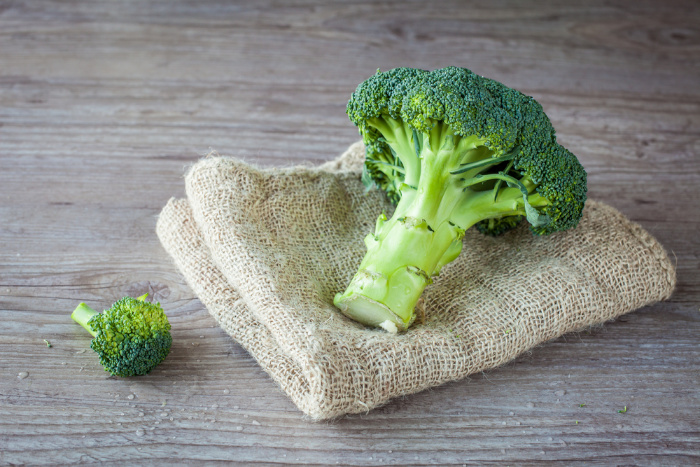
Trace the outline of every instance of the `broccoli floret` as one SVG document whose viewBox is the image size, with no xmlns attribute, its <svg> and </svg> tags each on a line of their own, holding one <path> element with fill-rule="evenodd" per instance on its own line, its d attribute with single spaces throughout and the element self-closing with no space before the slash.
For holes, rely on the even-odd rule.
<svg viewBox="0 0 700 467">
<path fill-rule="evenodd" d="M 463 68 L 449 67 L 432 71 L 404 68 L 377 73 L 359 85 L 347 105 L 347 115 L 359 129 L 367 149 L 362 180 L 366 185 L 380 187 L 397 207 L 391 219 L 381 214 L 374 231 L 365 238 L 367 253 L 346 291 L 335 296 L 334 304 L 346 315 L 367 325 L 405 330 L 414 319 L 414 308 L 424 289 L 445 265 L 457 258 L 461 251 L 464 232 L 474 224 L 483 233 L 498 235 L 516 227 L 524 217 L 534 234 L 543 235 L 576 227 L 581 216 L 586 198 L 586 172 L 573 154 L 557 143 L 554 130 L 542 107 L 533 98 Z"/>
<path fill-rule="evenodd" d="M 492 236 L 498 236 L 506 232 L 515 228 L 523 220 L 523 216 L 507 216 L 509 217 L 497 218 L 492 218 L 478 222 L 473 226 L 481 233 Z"/>
<path fill-rule="evenodd" d="M 72 319 L 85 328 L 94 338 L 91 343 L 91 347 L 99 356 L 101 365 L 112 375 L 123 377 L 147 374 L 165 359 L 172 345 L 171 326 L 160 304 L 145 302 L 147 295 L 137 298 L 125 297 L 115 302 L 111 308 L 100 313 L 81 302 L 71 315 Z"/>
</svg>

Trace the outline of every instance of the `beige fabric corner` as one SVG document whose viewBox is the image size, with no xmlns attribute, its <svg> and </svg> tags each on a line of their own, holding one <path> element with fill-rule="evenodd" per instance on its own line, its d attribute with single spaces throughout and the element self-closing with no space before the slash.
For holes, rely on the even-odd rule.
<svg viewBox="0 0 700 467">
<path fill-rule="evenodd" d="M 525 225 L 498 238 L 484 236 L 472 229 L 466 233 L 462 255 L 446 268 L 424 294 L 425 312 L 407 333 L 395 335 L 361 326 L 340 314 L 333 306 L 333 296 L 347 286 L 365 252 L 363 239 L 383 209 L 391 213 L 392 207 L 377 189 L 367 193 L 359 180 L 363 156 L 362 144 L 355 144 L 336 160 L 316 168 L 258 169 L 232 158 L 208 157 L 195 164 L 186 176 L 187 200 L 172 199 L 159 215 L 157 234 L 190 286 L 225 331 L 248 350 L 305 414 L 318 420 L 371 410 L 397 396 L 409 394 L 503 364 L 537 345 L 571 331 L 580 330 L 669 297 L 675 285 L 675 272 L 665 252 L 653 237 L 609 206 L 589 200 L 578 228 L 546 237 L 534 237 Z"/>
</svg>

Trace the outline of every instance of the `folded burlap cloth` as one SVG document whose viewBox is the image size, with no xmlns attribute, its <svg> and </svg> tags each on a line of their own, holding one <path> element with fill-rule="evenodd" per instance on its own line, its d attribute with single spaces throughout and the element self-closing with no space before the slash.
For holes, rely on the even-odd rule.
<svg viewBox="0 0 700 467">
<path fill-rule="evenodd" d="M 651 235 L 608 205 L 589 200 L 578 228 L 544 237 L 533 236 L 526 225 L 495 239 L 470 228 L 464 239 L 464 248 L 458 259 L 446 267 L 424 293 L 424 313 L 406 333 L 395 335 L 362 326 L 343 316 L 333 305 L 333 296 L 347 287 L 365 253 L 364 238 L 384 208 L 389 215 L 393 209 L 379 190 L 366 191 L 360 180 L 364 147 L 357 143 L 336 160 L 315 168 L 258 169 L 236 159 L 209 156 L 195 164 L 186 175 L 186 200 L 171 199 L 158 218 L 157 234 L 192 289 L 223 329 L 245 348 L 305 414 L 318 420 L 371 410 L 397 396 L 405 395 L 504 364 L 525 351 L 565 333 L 584 329 L 669 297 L 675 285 L 675 271 L 663 248 Z"/>
</svg>

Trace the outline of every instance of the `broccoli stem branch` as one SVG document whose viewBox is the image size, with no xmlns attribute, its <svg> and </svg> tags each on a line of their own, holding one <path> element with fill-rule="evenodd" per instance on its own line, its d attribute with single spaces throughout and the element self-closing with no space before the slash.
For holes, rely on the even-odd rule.
<svg viewBox="0 0 700 467">
<path fill-rule="evenodd" d="M 455 210 L 459 210 L 464 198 L 463 188 L 458 177 L 449 172 L 459 166 L 465 153 L 473 148 L 477 141 L 464 139 L 462 144 L 464 148 L 456 151 L 452 135 L 446 135 L 436 132 L 431 145 L 427 144 L 429 136 L 425 135 L 421 143 L 420 166 L 414 169 L 418 175 L 416 188 L 404 193 L 391 219 L 380 216 L 375 232 L 366 237 L 367 252 L 357 272 L 345 292 L 336 296 L 334 303 L 346 315 L 365 324 L 383 327 L 388 330 L 406 330 L 414 316 L 414 308 L 425 288 L 439 272 L 442 267 L 455 259 L 461 251 L 464 231 L 482 219 L 482 212 L 474 211 L 452 219 Z M 414 173 L 405 163 L 407 180 Z M 401 160 L 412 158 L 413 154 L 400 154 Z M 489 199 L 488 206 L 493 204 Z"/>
<path fill-rule="evenodd" d="M 86 303 L 80 303 L 72 313 L 71 318 L 79 324 L 85 329 L 94 337 L 96 336 L 96 332 L 92 330 L 92 329 L 88 322 L 92 317 L 98 314 L 98 312 L 85 304 Z"/>
<path fill-rule="evenodd" d="M 399 120 L 374 118 L 369 124 L 379 132 L 389 146 L 394 161 L 398 159 L 403 167 L 403 180 L 400 199 L 391 220 L 381 215 L 374 232 L 365 238 L 367 252 L 356 273 L 344 293 L 335 295 L 334 304 L 345 314 L 356 321 L 373 326 L 380 326 L 392 332 L 408 328 L 414 317 L 414 309 L 425 288 L 445 265 L 455 260 L 461 251 L 465 231 L 482 220 L 519 215 L 525 215 L 532 225 L 543 225 L 550 220 L 534 209 L 547 201 L 533 192 L 537 186 L 526 177 L 518 179 L 505 173 L 482 173 L 501 163 L 512 162 L 516 149 L 505 155 L 496 155 L 478 136 L 456 136 L 448 126 L 436 125 L 426 132 L 415 131 Z M 505 182 L 508 186 L 500 190 L 496 200 L 491 187 L 485 189 L 484 182 Z M 398 162 L 371 159 L 372 163 L 396 170 Z"/>
</svg>

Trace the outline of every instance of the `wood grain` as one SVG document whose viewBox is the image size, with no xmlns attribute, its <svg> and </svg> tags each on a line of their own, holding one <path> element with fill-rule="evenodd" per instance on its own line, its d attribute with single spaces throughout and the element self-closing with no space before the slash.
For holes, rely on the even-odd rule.
<svg viewBox="0 0 700 467">
<path fill-rule="evenodd" d="M 700 463 L 700 319 L 700 86 L 700 4 L 692 1 L 557 1 L 431 2 L 204 1 L 21 2 L 0 0 L 0 323 L 0 464 L 137 463 L 213 463 L 393 465 L 426 464 L 645 464 L 690 465 Z M 603 327 L 557 339 L 498 369 L 395 401 L 373 412 L 328 423 L 309 423 L 239 346 L 217 328 L 160 246 L 154 232 L 156 215 L 170 197 L 184 195 L 183 170 L 212 148 L 263 166 L 318 163 L 336 156 L 358 137 L 343 110 L 353 88 L 377 69 L 411 66 L 431 69 L 448 65 L 464 66 L 535 96 L 553 120 L 561 142 L 577 154 L 588 171 L 591 197 L 613 205 L 654 234 L 678 261 L 678 288 L 670 301 L 639 310 Z M 122 296 L 147 292 L 163 303 L 173 326 L 174 344 L 169 358 L 148 377 L 125 379 L 108 377 L 88 347 L 89 338 L 68 316 L 80 300 L 103 309 Z"/>
</svg>

